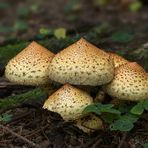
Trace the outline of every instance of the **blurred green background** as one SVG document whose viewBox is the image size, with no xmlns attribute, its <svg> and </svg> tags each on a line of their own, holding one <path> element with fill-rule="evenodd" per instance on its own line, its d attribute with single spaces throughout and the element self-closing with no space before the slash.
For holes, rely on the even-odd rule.
<svg viewBox="0 0 148 148">
<path fill-rule="evenodd" d="M 38 34 L 46 34 L 51 33 L 53 29 L 61 27 L 67 29 L 65 30 L 70 30 L 75 31 L 89 27 L 96 25 L 101 22 L 109 22 L 114 23 L 120 20 L 124 23 L 130 21 L 128 22 L 133 22 L 138 19 L 138 20 L 142 19 L 148 16 L 146 16 L 145 12 L 148 7 L 146 5 L 147 1 L 133 0 L 46 0 L 48 1 L 42 0 L 26 0 L 22 1 L 18 0 L 1 0 L 0 5 L 0 43 L 10 40 L 18 38 L 19 39 L 25 39 L 32 38 Z"/>
</svg>

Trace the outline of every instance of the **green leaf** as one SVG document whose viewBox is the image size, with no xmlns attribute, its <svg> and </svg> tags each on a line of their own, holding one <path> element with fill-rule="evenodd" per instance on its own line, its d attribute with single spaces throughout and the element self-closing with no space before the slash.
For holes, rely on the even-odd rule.
<svg viewBox="0 0 148 148">
<path fill-rule="evenodd" d="M 39 9 L 39 4 L 37 4 L 33 3 L 35 4 L 31 5 L 30 9 L 31 11 L 36 13 Z"/>
<path fill-rule="evenodd" d="M 6 9 L 10 7 L 10 5 L 8 3 L 4 2 L 0 2 L 0 9 Z"/>
<path fill-rule="evenodd" d="M 69 12 L 78 10 L 82 7 L 81 6 L 80 0 L 69 0 L 67 4 L 65 5 L 64 10 L 65 12 Z"/>
<path fill-rule="evenodd" d="M 143 102 L 140 102 L 136 104 L 130 111 L 131 113 L 137 115 L 141 115 L 144 111 Z"/>
<path fill-rule="evenodd" d="M 40 31 L 40 34 L 45 36 L 51 34 L 53 32 L 51 30 L 44 28 L 40 28 L 39 33 Z"/>
<path fill-rule="evenodd" d="M 104 112 L 104 113 L 107 112 L 105 113 L 110 113 L 120 115 L 120 111 L 117 110 L 113 108 L 113 104 L 105 104 L 98 103 L 91 105 L 87 106 L 84 110 L 84 112 L 93 112 L 99 115 Z"/>
<path fill-rule="evenodd" d="M 125 32 L 117 32 L 113 34 L 111 38 L 113 40 L 111 41 L 122 43 L 126 43 L 131 41 L 132 39 L 133 41 L 133 35 L 130 34 Z"/>
<path fill-rule="evenodd" d="M 142 7 L 142 3 L 138 0 L 134 1 L 129 5 L 129 10 L 133 12 L 135 12 L 139 11 Z"/>
<path fill-rule="evenodd" d="M 108 4 L 109 0 L 93 0 L 95 6 L 104 6 Z"/>
<path fill-rule="evenodd" d="M 144 143 L 143 147 L 146 148 L 148 148 L 148 143 Z"/>
<path fill-rule="evenodd" d="M 0 116 L 0 121 L 7 122 L 11 121 L 12 119 L 12 115 L 8 114 L 4 114 Z"/>
<path fill-rule="evenodd" d="M 107 32 L 108 27 L 109 29 L 109 24 L 105 23 L 102 24 L 93 28 L 93 31 L 98 34 L 103 34 L 101 33 Z"/>
<path fill-rule="evenodd" d="M 17 14 L 22 17 L 24 17 L 28 16 L 30 12 L 31 12 L 29 8 L 25 7 L 21 7 L 17 8 Z"/>
<path fill-rule="evenodd" d="M 113 108 L 114 105 L 112 104 L 103 104 L 99 103 L 98 102 L 97 107 L 101 112 L 105 112 L 114 114 L 118 114 L 119 116 L 120 113 L 121 112 Z"/>
<path fill-rule="evenodd" d="M 4 26 L 0 25 L 0 33 L 9 33 L 13 31 L 13 28 L 8 26 Z"/>
<path fill-rule="evenodd" d="M 124 112 L 124 114 L 130 111 L 131 107 L 132 106 L 122 103 L 124 104 L 120 104 L 117 109 L 123 114 Z"/>
<path fill-rule="evenodd" d="M 120 113 L 121 112 L 117 110 L 112 108 L 106 109 L 104 109 L 102 108 L 101 112 L 106 112 L 119 115 Z"/>
<path fill-rule="evenodd" d="M 129 113 L 126 114 L 121 116 L 120 115 L 120 120 L 121 120 L 128 121 L 126 120 L 133 122 L 131 123 L 135 123 L 139 118 L 139 116 Z"/>
<path fill-rule="evenodd" d="M 119 118 L 119 115 L 114 114 L 110 113 L 103 113 L 101 116 L 101 120 L 102 118 L 105 122 L 106 123 L 112 123 L 114 120 Z"/>
<path fill-rule="evenodd" d="M 14 26 L 14 29 L 20 31 L 26 31 L 27 30 L 29 26 L 28 25 L 25 21 L 19 20 L 18 22 L 17 20 Z"/>
<path fill-rule="evenodd" d="M 95 105 L 90 105 L 85 108 L 83 112 L 84 113 L 92 113 L 90 112 L 95 113 L 99 115 L 102 113 L 98 110 L 98 107 L 94 104 Z"/>
<path fill-rule="evenodd" d="M 65 39 L 66 37 L 66 29 L 64 28 L 57 28 L 59 29 L 55 29 L 54 32 L 54 36 L 58 39 Z"/>
<path fill-rule="evenodd" d="M 144 109 L 147 110 L 148 110 L 148 100 L 145 100 L 143 104 Z"/>
<path fill-rule="evenodd" d="M 67 20 L 72 22 L 76 21 L 78 16 L 73 14 L 69 14 L 66 18 Z"/>
<path fill-rule="evenodd" d="M 121 119 L 117 120 L 110 125 L 110 129 L 113 130 L 117 130 L 125 132 L 126 131 L 130 131 L 134 126 L 132 122 L 128 120 L 119 120 Z"/>
</svg>

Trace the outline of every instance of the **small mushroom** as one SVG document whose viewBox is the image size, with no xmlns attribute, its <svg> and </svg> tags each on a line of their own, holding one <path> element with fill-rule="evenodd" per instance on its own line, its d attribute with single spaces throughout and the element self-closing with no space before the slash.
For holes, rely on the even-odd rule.
<svg viewBox="0 0 148 148">
<path fill-rule="evenodd" d="M 97 130 L 99 130 L 103 129 L 103 123 L 101 119 L 97 116 L 93 114 L 90 114 L 86 116 L 78 119 L 75 124 L 75 126 L 82 130 L 83 132 L 87 133 L 91 133 Z"/>
<path fill-rule="evenodd" d="M 113 79 L 114 73 L 114 65 L 113 61 L 106 52 L 96 47 L 84 39 L 82 37 L 80 40 L 58 53 L 53 59 L 50 65 L 49 69 L 49 73 L 50 79 L 63 84 L 68 83 L 76 85 L 84 85 L 95 86 L 105 84 L 109 82 Z"/>
<path fill-rule="evenodd" d="M 45 102 L 43 106 L 44 109 L 47 109 L 53 112 L 59 113 L 63 118 L 63 119 L 67 121 L 70 120 L 74 120 L 82 116 L 83 115 L 82 112 L 86 106 L 87 106 L 93 103 L 93 100 L 91 96 L 85 92 L 68 84 L 66 84 L 63 86 L 55 92 L 50 96 L 49 97 Z"/>
<path fill-rule="evenodd" d="M 129 62 L 129 61 L 125 59 L 121 56 L 117 55 L 116 53 L 108 52 L 108 53 L 113 60 L 114 62 L 115 67 L 117 67 L 124 64 Z"/>
<path fill-rule="evenodd" d="M 108 84 L 104 86 L 104 90 L 111 96 L 114 98 L 117 98 L 123 100 L 138 101 L 143 100 L 148 98 L 148 76 L 142 67 L 135 62 L 131 62 L 133 63 L 128 63 L 120 66 L 116 68 L 115 69 L 115 76 L 113 80 Z"/>
<path fill-rule="evenodd" d="M 12 59 L 9 61 L 6 67 L 5 72 L 5 77 L 12 82 L 19 84 L 26 85 L 40 85 L 45 84 L 49 82 L 48 70 L 50 61 L 51 61 L 54 56 L 54 54 L 47 49 L 40 45 L 34 41 L 30 44 L 23 50 Z"/>
</svg>

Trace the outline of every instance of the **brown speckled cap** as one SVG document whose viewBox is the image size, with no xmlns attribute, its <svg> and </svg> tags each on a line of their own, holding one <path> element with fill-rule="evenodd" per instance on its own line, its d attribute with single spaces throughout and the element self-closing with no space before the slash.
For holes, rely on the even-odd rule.
<svg viewBox="0 0 148 148">
<path fill-rule="evenodd" d="M 76 85 L 86 85 L 95 86 L 105 84 L 109 82 L 113 79 L 114 73 L 114 64 L 112 59 L 110 59 L 108 54 L 102 50 L 89 43 L 89 42 L 82 38 L 80 40 L 58 53 L 53 59 L 50 65 L 49 70 L 49 77 L 53 80 L 55 81 L 63 84 L 68 83 Z"/>
<path fill-rule="evenodd" d="M 114 62 L 115 67 L 117 67 L 124 64 L 129 62 L 129 61 L 125 59 L 121 56 L 117 55 L 116 53 L 108 52 L 108 53 L 113 60 Z"/>
<path fill-rule="evenodd" d="M 5 73 L 5 77 L 12 82 L 19 84 L 26 85 L 40 85 L 45 84 L 49 82 L 48 70 L 50 61 L 51 61 L 54 56 L 54 54 L 47 49 L 40 45 L 34 41 L 32 43 L 28 45 L 28 46 L 12 59 L 9 61 L 6 67 Z"/>
<path fill-rule="evenodd" d="M 93 100 L 91 96 L 85 92 L 72 86 L 68 84 L 66 84 L 63 86 L 58 90 L 50 96 L 49 97 L 45 102 L 43 106 L 44 109 L 47 109 L 54 112 L 58 113 L 62 116 L 64 120 L 74 120 L 82 116 L 82 112 L 86 106 L 87 106 L 93 103 Z"/>
<path fill-rule="evenodd" d="M 113 80 L 108 84 L 104 86 L 105 91 L 110 95 L 119 99 L 124 100 L 138 101 L 141 100 L 148 99 L 148 76 L 142 67 L 136 63 L 134 62 L 130 63 L 128 63 L 120 66 L 116 68 L 115 69 L 115 76 Z"/>
</svg>

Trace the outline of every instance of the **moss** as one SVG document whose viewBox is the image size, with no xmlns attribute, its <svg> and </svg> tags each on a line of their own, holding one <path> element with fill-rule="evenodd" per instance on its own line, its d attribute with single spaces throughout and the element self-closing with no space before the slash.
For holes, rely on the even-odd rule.
<svg viewBox="0 0 148 148">
<path fill-rule="evenodd" d="M 0 110 L 4 110 L 15 107 L 19 106 L 24 103 L 32 103 L 33 101 L 33 104 L 38 103 L 43 103 L 43 102 L 48 96 L 47 92 L 44 90 L 40 88 L 36 88 L 36 89 L 29 91 L 25 93 L 13 96 L 10 96 L 6 98 L 2 99 L 0 99 Z"/>
<path fill-rule="evenodd" d="M 28 42 L 23 42 L 19 43 L 13 44 L 11 46 L 11 44 L 4 46 L 0 47 L 0 60 L 1 64 L 5 64 L 13 57 L 19 52 L 26 46 L 27 46 Z"/>
</svg>

